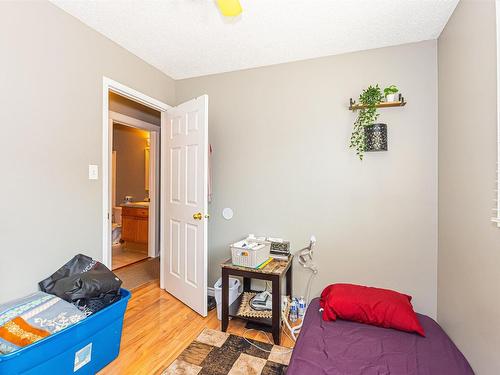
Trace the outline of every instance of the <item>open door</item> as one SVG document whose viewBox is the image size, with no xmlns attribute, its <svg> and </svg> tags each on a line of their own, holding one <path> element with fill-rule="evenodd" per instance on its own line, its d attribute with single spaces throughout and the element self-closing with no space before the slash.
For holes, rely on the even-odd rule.
<svg viewBox="0 0 500 375">
<path fill-rule="evenodd" d="M 207 217 L 208 153 L 208 96 L 204 95 L 170 109 L 162 116 L 161 133 L 161 237 L 160 244 L 162 252 L 161 260 L 161 283 L 163 288 L 204 317 L 207 315 Z"/>
</svg>

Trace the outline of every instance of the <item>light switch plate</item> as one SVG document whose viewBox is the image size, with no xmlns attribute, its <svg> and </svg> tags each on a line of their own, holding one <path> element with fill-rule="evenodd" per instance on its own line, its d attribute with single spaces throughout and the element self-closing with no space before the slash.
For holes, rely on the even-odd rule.
<svg viewBox="0 0 500 375">
<path fill-rule="evenodd" d="M 89 165 L 88 168 L 88 176 L 89 180 L 97 180 L 98 178 L 98 165 Z"/>
</svg>

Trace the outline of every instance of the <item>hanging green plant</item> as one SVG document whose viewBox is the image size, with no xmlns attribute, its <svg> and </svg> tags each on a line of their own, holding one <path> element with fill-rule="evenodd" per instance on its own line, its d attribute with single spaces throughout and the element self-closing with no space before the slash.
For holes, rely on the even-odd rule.
<svg viewBox="0 0 500 375">
<path fill-rule="evenodd" d="M 350 141 L 350 148 L 354 148 L 361 161 L 363 158 L 366 146 L 365 131 L 365 126 L 375 123 L 379 115 L 377 111 L 376 105 L 380 103 L 384 97 L 384 96 L 378 84 L 374 86 L 370 86 L 361 93 L 359 97 L 359 103 L 367 107 L 359 109 L 358 117 L 354 123 L 353 130 Z"/>
</svg>

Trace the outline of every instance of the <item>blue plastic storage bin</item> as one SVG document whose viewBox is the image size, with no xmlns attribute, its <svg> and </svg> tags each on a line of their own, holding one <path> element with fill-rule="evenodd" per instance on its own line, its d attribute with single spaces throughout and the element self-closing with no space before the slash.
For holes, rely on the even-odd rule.
<svg viewBox="0 0 500 375">
<path fill-rule="evenodd" d="M 125 289 L 121 289 L 121 299 L 96 313 L 77 323 L 15 352 L 5 355 L 0 355 L 0 375 L 27 374 L 31 375 L 88 374 L 94 374 L 103 368 L 117 357 L 119 353 L 124 315 L 131 293 Z"/>
</svg>

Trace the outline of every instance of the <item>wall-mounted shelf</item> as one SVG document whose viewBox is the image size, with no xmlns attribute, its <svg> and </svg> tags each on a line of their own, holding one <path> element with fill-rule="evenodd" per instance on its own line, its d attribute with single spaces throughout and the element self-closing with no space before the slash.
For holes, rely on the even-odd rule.
<svg viewBox="0 0 500 375">
<path fill-rule="evenodd" d="M 400 93 L 399 96 L 398 101 L 390 102 L 382 102 L 376 105 L 376 108 L 381 108 L 396 107 L 405 106 L 407 102 L 406 102 L 404 98 Z M 351 98 L 350 99 L 350 104 L 349 109 L 353 111 L 364 108 L 367 108 L 367 106 L 357 103 Z"/>
</svg>

